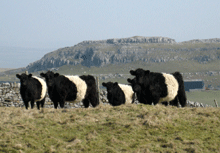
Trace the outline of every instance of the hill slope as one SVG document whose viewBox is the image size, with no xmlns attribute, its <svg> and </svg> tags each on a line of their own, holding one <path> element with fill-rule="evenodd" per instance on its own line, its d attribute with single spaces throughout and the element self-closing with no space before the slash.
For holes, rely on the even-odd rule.
<svg viewBox="0 0 220 153">
<path fill-rule="evenodd" d="M 138 152 L 220 152 L 220 128 L 220 112 L 218 108 L 185 108 L 167 107 L 160 105 L 153 106 L 147 105 L 142 105 L 131 104 L 127 105 L 122 105 L 117 107 L 113 107 L 108 105 L 101 105 L 96 108 L 62 109 L 55 110 L 53 109 L 44 109 L 44 112 L 38 111 L 36 108 L 32 110 L 27 110 L 19 108 L 0 108 L 2 121 L 0 123 L 1 135 L 0 148 L 1 152 Z"/>
<path fill-rule="evenodd" d="M 163 37 L 142 37 L 136 36 L 136 37 L 117 39 L 112 39 L 96 41 L 84 41 L 72 47 L 68 47 L 62 48 L 47 54 L 39 60 L 30 64 L 26 67 L 30 73 L 31 72 L 45 70 L 56 67 L 60 67 L 64 65 L 80 65 L 88 67 L 94 66 L 97 67 L 102 67 L 111 64 L 123 64 L 135 62 L 154 63 L 163 63 L 173 61 L 195 61 L 201 63 L 205 63 L 210 62 L 215 60 L 219 60 L 220 56 L 220 39 L 193 40 L 185 42 L 180 43 L 176 43 L 174 39 Z"/>
</svg>

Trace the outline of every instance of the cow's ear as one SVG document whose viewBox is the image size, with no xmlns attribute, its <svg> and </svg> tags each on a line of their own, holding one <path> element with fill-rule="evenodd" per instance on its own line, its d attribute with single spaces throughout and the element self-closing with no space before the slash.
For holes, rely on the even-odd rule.
<svg viewBox="0 0 220 153">
<path fill-rule="evenodd" d="M 132 80 L 129 78 L 128 77 L 127 82 L 132 83 Z"/>
<path fill-rule="evenodd" d="M 16 74 L 16 77 L 20 79 L 21 76 L 18 74 Z"/>
<path fill-rule="evenodd" d="M 105 87 L 106 87 L 106 83 L 104 82 L 101 84 Z"/>
<path fill-rule="evenodd" d="M 30 74 L 29 73 L 28 78 L 31 78 L 32 76 L 32 74 Z"/>
<path fill-rule="evenodd" d="M 150 74 L 150 70 L 146 70 L 145 72 L 145 76 L 146 75 Z"/>
<path fill-rule="evenodd" d="M 54 76 L 54 77 L 58 77 L 59 75 L 59 73 L 55 73 Z"/>
<path fill-rule="evenodd" d="M 47 75 L 43 73 L 40 73 L 41 78 L 42 77 L 45 77 Z"/>
<path fill-rule="evenodd" d="M 112 85 L 117 86 L 118 84 L 118 82 L 116 82 Z"/>
<path fill-rule="evenodd" d="M 131 75 L 135 75 L 136 74 L 134 70 L 130 70 L 130 73 Z"/>
</svg>

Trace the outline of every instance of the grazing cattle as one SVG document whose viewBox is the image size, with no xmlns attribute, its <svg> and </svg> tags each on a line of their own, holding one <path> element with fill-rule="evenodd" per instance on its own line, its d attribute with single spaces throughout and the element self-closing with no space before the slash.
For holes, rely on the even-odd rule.
<svg viewBox="0 0 220 153">
<path fill-rule="evenodd" d="M 89 75 L 78 76 L 66 75 L 60 75 L 59 73 L 55 73 L 51 71 L 46 72 L 48 73 L 41 73 L 40 75 L 46 79 L 46 81 L 48 89 L 48 93 L 51 100 L 52 100 L 54 104 L 54 107 L 56 110 L 59 102 L 61 108 L 63 108 L 64 107 L 65 101 L 72 102 L 74 103 L 82 101 L 85 108 L 88 108 L 90 103 L 94 107 L 98 105 L 99 103 L 98 96 L 98 92 L 97 92 L 95 79 L 93 76 Z"/>
<path fill-rule="evenodd" d="M 134 101 L 134 93 L 131 86 L 130 85 L 120 84 L 116 83 L 118 82 L 112 83 L 114 82 L 110 82 L 104 83 L 103 81 L 102 85 L 107 88 L 107 96 L 109 103 L 113 106 L 117 106 L 123 104 L 129 103 L 133 103 Z"/>
<path fill-rule="evenodd" d="M 34 104 L 34 102 L 37 102 L 37 108 L 40 109 L 40 103 L 42 108 L 43 108 L 45 102 L 45 98 L 47 89 L 46 82 L 42 79 L 38 77 L 34 76 L 31 74 L 28 75 L 24 73 L 20 75 L 18 74 L 16 74 L 16 77 L 20 79 L 21 84 L 20 89 L 20 93 L 25 105 L 26 109 L 28 109 L 28 102 L 31 101 L 31 107 L 33 110 Z"/>
<path fill-rule="evenodd" d="M 172 74 L 161 73 L 153 72 L 148 71 L 150 70 L 145 70 L 138 68 L 140 69 L 134 70 L 136 71 L 130 70 L 130 74 L 135 76 L 136 81 L 136 85 L 137 84 L 141 86 L 142 93 L 146 95 L 146 99 L 147 103 L 151 103 L 153 102 L 155 106 L 157 103 L 166 102 L 170 103 L 172 105 L 178 106 L 178 100 L 182 107 L 186 107 L 186 96 L 184 88 L 184 84 L 182 76 L 179 72 L 176 72 Z"/>
</svg>

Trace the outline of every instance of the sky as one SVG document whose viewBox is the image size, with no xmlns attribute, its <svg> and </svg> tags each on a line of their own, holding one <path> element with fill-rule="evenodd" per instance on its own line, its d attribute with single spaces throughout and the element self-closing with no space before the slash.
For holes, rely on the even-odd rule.
<svg viewBox="0 0 220 153">
<path fill-rule="evenodd" d="M 0 0 L 0 47 L 14 47 L 25 48 L 28 53 L 28 48 L 41 49 L 38 56 L 30 54 L 30 59 L 35 61 L 47 53 L 62 47 L 73 46 L 85 40 L 100 40 L 114 38 L 123 38 L 135 36 L 147 36 L 145 37 L 157 36 L 168 37 L 174 39 L 178 42 L 196 39 L 220 38 L 220 0 L 214 0 L 142 0 L 78 0 Z M 2 50 L 0 50 L 0 60 L 7 59 Z M 9 67 L 21 67 L 17 62 L 15 56 L 14 65 Z M 0 62 L 0 67 L 7 67 L 4 63 Z M 21 66 L 29 65 L 29 60 Z M 26 55 L 23 52 L 21 54 Z"/>
</svg>

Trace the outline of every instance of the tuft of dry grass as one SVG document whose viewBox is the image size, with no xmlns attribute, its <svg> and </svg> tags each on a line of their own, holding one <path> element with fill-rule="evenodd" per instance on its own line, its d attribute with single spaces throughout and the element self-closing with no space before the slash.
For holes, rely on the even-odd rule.
<svg viewBox="0 0 220 153">
<path fill-rule="evenodd" d="M 87 152 L 172 152 L 220 152 L 220 113 L 219 108 L 178 108 L 170 106 L 166 107 L 161 105 L 152 106 L 148 105 L 141 105 L 129 104 L 115 107 L 108 105 L 101 105 L 95 108 L 59 109 L 57 110 L 46 108 L 42 110 L 32 109 L 26 110 L 23 108 L 16 108 L 12 107 L 8 108 L 0 107 L 1 120 L 0 125 L 0 152 Z"/>
</svg>

